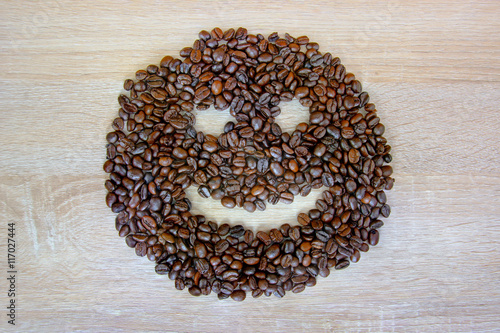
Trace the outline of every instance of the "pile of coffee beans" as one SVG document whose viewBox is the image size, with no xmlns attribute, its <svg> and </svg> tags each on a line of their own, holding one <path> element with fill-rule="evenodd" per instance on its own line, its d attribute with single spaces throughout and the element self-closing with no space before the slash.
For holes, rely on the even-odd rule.
<svg viewBox="0 0 500 333">
<path fill-rule="evenodd" d="M 339 58 L 319 51 L 319 46 L 307 37 L 249 34 L 245 28 L 223 30 L 216 28 L 211 31 L 201 31 L 193 46 L 181 49 L 180 58 L 164 57 L 159 66 L 153 65 L 136 72 L 136 80 L 125 80 L 124 87 L 128 94 L 119 96 L 119 115 L 112 124 L 114 131 L 107 135 L 107 159 L 103 168 L 108 174 L 106 203 L 117 215 L 115 224 L 119 234 L 136 253 L 156 263 L 156 273 L 168 275 L 178 290 L 188 289 L 192 296 L 216 293 L 220 299 L 244 300 L 247 294 L 283 297 L 287 291 L 298 293 L 315 284 L 318 276 L 327 277 L 332 269 L 342 269 L 360 260 L 360 254 L 378 243 L 382 217 L 389 217 L 390 211 L 384 191 L 393 187 L 390 148 L 383 136 L 385 129 L 361 84 L 341 63 Z M 203 216 L 190 213 L 192 205 L 184 190 L 192 185 L 197 186 L 199 195 L 217 201 L 228 209 L 265 210 L 267 205 L 292 203 L 295 195 L 307 196 L 312 189 L 325 189 L 313 208 L 297 215 L 297 220 L 273 230 L 254 232 L 239 225 L 217 224 Z M 203 111 L 213 105 L 219 111 L 228 110 L 235 120 L 226 124 L 219 137 L 196 131 L 193 110 Z M 309 123 L 299 123 L 291 134 L 283 132 L 276 120 L 280 113 L 280 104 L 295 98 L 310 111 Z"/>
</svg>

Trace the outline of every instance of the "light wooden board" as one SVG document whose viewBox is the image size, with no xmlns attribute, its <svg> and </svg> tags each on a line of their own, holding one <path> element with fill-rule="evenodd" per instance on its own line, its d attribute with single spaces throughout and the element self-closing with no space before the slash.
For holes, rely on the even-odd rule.
<svg viewBox="0 0 500 333">
<path fill-rule="evenodd" d="M 266 332 L 436 332 L 445 331 L 500 332 L 500 113 L 500 2 L 496 1 L 275 1 L 18 1 L 3 1 L 0 13 L 0 219 L 2 226 L 0 233 L 0 331 L 37 332 L 108 331 Z M 287 294 L 284 299 L 264 298 L 242 302 L 220 301 L 214 296 L 199 298 L 174 290 L 172 281 L 154 273 L 154 265 L 144 258 L 137 258 L 114 231 L 114 216 L 105 205 L 102 166 L 105 156 L 105 136 L 118 109 L 117 98 L 124 80 L 151 63 L 158 63 L 165 54 L 177 55 L 180 49 L 192 43 L 200 30 L 216 27 L 226 28 L 244 26 L 254 33 L 288 32 L 294 36 L 307 35 L 323 49 L 341 57 L 348 70 L 356 74 L 378 108 L 393 150 L 396 184 L 388 199 L 393 211 L 381 232 L 381 242 L 345 271 L 335 272 L 301 294 Z M 279 205 L 252 216 L 239 210 L 224 210 L 219 204 L 192 194 L 193 205 L 217 221 L 244 222 L 248 227 L 267 229 L 288 220 L 313 205 L 315 194 L 290 206 Z M 7 324 L 6 223 L 15 221 L 17 230 L 16 327 Z M 305 110 L 290 103 L 279 120 L 288 129 L 305 115 Z M 217 134 L 225 116 L 217 113 L 217 127 L 201 116 L 198 125 Z"/>
</svg>

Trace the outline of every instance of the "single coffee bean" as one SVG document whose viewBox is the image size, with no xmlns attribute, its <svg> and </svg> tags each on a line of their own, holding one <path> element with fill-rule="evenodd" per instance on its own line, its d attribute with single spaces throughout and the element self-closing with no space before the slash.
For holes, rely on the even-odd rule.
<svg viewBox="0 0 500 333">
<path fill-rule="evenodd" d="M 243 207 L 246 211 L 250 212 L 254 212 L 256 209 L 256 205 L 252 202 L 246 201 L 243 203 Z"/>
<path fill-rule="evenodd" d="M 297 218 L 299 223 L 304 226 L 309 224 L 311 220 L 310 219 L 308 215 L 303 213 L 300 213 Z"/>
<path fill-rule="evenodd" d="M 234 208 L 236 204 L 234 198 L 227 196 L 226 196 L 221 199 L 221 201 L 222 205 L 227 208 Z"/>
<path fill-rule="evenodd" d="M 266 257 L 267 257 L 272 260 L 279 256 L 280 250 L 279 251 L 279 246 L 276 244 L 274 244 L 266 250 Z"/>
<path fill-rule="evenodd" d="M 369 244 L 373 246 L 377 245 L 379 240 L 379 234 L 377 230 L 371 230 L 369 234 Z"/>
<path fill-rule="evenodd" d="M 246 294 L 245 292 L 241 290 L 236 290 L 238 291 L 234 291 L 231 295 L 231 298 L 236 301 L 241 301 L 245 300 L 246 296 Z"/>
<path fill-rule="evenodd" d="M 270 165 L 270 169 L 273 174 L 277 177 L 282 176 L 284 172 L 284 168 L 277 162 L 272 162 Z"/>
<path fill-rule="evenodd" d="M 199 296 L 201 295 L 201 291 L 199 287 L 195 286 L 193 286 L 189 288 L 189 293 L 193 296 Z"/>
</svg>

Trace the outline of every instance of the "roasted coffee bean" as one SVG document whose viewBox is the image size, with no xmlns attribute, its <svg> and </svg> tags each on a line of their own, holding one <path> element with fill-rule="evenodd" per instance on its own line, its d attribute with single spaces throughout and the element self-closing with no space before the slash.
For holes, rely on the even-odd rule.
<svg viewBox="0 0 500 333">
<path fill-rule="evenodd" d="M 201 291 L 199 287 L 195 286 L 193 286 L 189 288 L 189 293 L 193 296 L 199 296 L 201 295 Z"/>
<path fill-rule="evenodd" d="M 207 255 L 207 250 L 206 246 L 202 243 L 196 243 L 194 248 L 195 248 L 196 255 L 200 258 L 205 258 Z"/>
<path fill-rule="evenodd" d="M 279 245 L 275 244 L 272 244 L 266 251 L 266 257 L 267 257 L 272 260 L 279 256 L 280 251 L 279 249 Z"/>
<path fill-rule="evenodd" d="M 256 206 L 253 202 L 247 201 L 246 200 L 243 204 L 243 208 L 247 211 L 250 212 L 254 212 L 256 210 Z"/>
<path fill-rule="evenodd" d="M 231 298 L 236 301 L 241 301 L 245 300 L 246 296 L 246 294 L 245 292 L 241 290 L 236 290 L 238 291 L 234 291 L 231 295 Z"/>
<path fill-rule="evenodd" d="M 343 269 L 349 266 L 349 261 L 347 260 L 343 260 L 339 261 L 335 266 L 335 269 L 338 270 Z"/>
<path fill-rule="evenodd" d="M 135 80 L 127 79 L 123 87 L 129 94 L 119 96 L 119 116 L 112 122 L 113 131 L 106 136 L 106 160 L 102 169 L 108 173 L 106 203 L 117 216 L 115 224 L 118 233 L 137 254 L 156 262 L 155 272 L 168 276 L 179 290 L 188 289 L 193 296 L 208 295 L 213 291 L 221 300 L 230 297 L 237 301 L 244 300 L 248 291 L 254 297 L 274 295 L 282 298 L 288 290 L 296 293 L 316 284 L 316 276 L 327 277 L 332 268 L 341 269 L 360 260 L 360 253 L 377 244 L 383 221 L 391 211 L 384 191 L 393 188 L 391 147 L 384 136 L 385 128 L 361 83 L 330 53 L 318 53 L 319 45 L 305 36 L 294 38 L 287 33 L 282 39 L 276 32 L 267 37 L 250 34 L 245 28 L 223 30 L 216 28 L 209 32 L 203 30 L 194 44 L 181 50 L 179 60 L 166 55 L 159 64 L 136 72 Z M 202 215 L 191 215 L 192 204 L 184 191 L 191 185 L 197 186 L 200 197 L 220 200 L 222 207 L 251 212 L 266 210 L 266 204 L 292 204 L 295 195 L 308 196 L 313 189 L 326 188 L 308 213 L 299 213 L 295 227 L 285 224 L 268 232 L 247 230 L 241 225 L 216 224 Z M 199 113 L 213 105 L 218 110 L 229 109 L 235 120 L 227 123 L 219 136 L 196 131 L 195 106 Z M 279 125 L 280 104 L 296 98 L 309 110 L 309 122 L 297 124 L 293 132 L 285 133 Z"/>
<path fill-rule="evenodd" d="M 230 229 L 230 235 L 237 238 L 242 237 L 245 232 L 245 230 L 243 226 L 242 225 L 238 225 L 233 227 Z"/>
<path fill-rule="evenodd" d="M 380 208 L 380 212 L 382 216 L 387 218 L 388 217 L 389 217 L 391 210 L 390 211 L 390 206 L 386 204 L 385 204 Z"/>
<path fill-rule="evenodd" d="M 298 216 L 298 221 L 301 225 L 305 225 L 304 226 L 309 224 L 311 220 L 310 219 L 308 215 L 303 213 L 300 213 Z"/>
<path fill-rule="evenodd" d="M 201 186 L 198 188 L 198 192 L 201 197 L 206 198 L 210 197 L 210 189 L 209 191 L 208 187 L 204 186 Z"/>
<path fill-rule="evenodd" d="M 234 198 L 227 196 L 226 196 L 221 199 L 221 201 L 222 205 L 227 208 L 234 208 L 236 204 L 236 202 Z"/>
<path fill-rule="evenodd" d="M 158 264 L 155 268 L 156 273 L 161 275 L 165 275 L 169 273 L 170 269 L 169 268 L 166 264 Z"/>
<path fill-rule="evenodd" d="M 373 246 L 377 245 L 379 240 L 379 234 L 377 230 L 371 230 L 369 233 L 369 244 Z"/>
<path fill-rule="evenodd" d="M 272 229 L 271 231 L 270 229 L 269 235 L 272 241 L 276 243 L 280 243 L 282 242 L 284 238 L 282 232 L 277 229 Z"/>
<path fill-rule="evenodd" d="M 266 245 L 270 245 L 272 242 L 272 241 L 268 234 L 264 232 L 260 231 L 258 233 L 257 231 L 256 237 L 262 242 Z"/>
<path fill-rule="evenodd" d="M 284 168 L 277 162 L 272 162 L 270 165 L 270 169 L 272 173 L 273 174 L 277 177 L 282 176 L 284 172 Z"/>
<path fill-rule="evenodd" d="M 215 251 L 221 253 L 225 252 L 230 245 L 228 241 L 224 239 L 221 239 L 215 246 Z"/>
</svg>

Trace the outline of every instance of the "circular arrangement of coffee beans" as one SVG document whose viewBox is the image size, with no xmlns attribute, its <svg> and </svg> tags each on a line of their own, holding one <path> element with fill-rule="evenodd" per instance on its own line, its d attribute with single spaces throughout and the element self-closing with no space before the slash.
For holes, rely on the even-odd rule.
<svg viewBox="0 0 500 333">
<path fill-rule="evenodd" d="M 283 297 L 287 291 L 298 293 L 315 284 L 318 276 L 327 277 L 332 269 L 342 269 L 360 260 L 360 254 L 378 243 L 382 217 L 389 217 L 390 211 L 384 191 L 393 187 L 390 147 L 383 135 L 385 130 L 369 97 L 353 74 L 348 73 L 337 57 L 319 51 L 319 46 L 307 37 L 249 34 L 245 28 L 223 30 L 216 28 L 211 31 L 201 31 L 193 46 L 180 50 L 181 59 L 165 56 L 159 66 L 153 65 L 136 72 L 136 80 L 125 80 L 124 87 L 129 95 L 119 95 L 119 115 L 112 124 L 114 131 L 107 134 L 107 159 L 103 168 L 108 174 L 106 203 L 116 214 L 116 229 L 137 254 L 156 263 L 156 273 L 168 275 L 178 290 L 188 289 L 192 296 L 207 295 L 214 291 L 221 300 L 230 297 L 238 302 L 244 300 L 247 294 Z M 184 190 L 191 185 L 197 186 L 200 197 L 215 199 L 228 209 L 265 210 L 267 205 L 292 203 L 295 195 L 307 196 L 312 189 L 326 189 L 309 213 L 299 213 L 295 222 L 267 231 L 252 232 L 241 225 L 218 225 L 202 215 L 190 214 L 192 205 Z M 196 130 L 193 110 L 205 110 L 213 105 L 218 111 L 228 110 L 235 120 L 225 125 L 224 132 L 217 137 Z M 276 121 L 280 113 L 280 103 L 295 99 L 310 110 L 309 123 L 300 123 L 292 133 L 284 133 Z"/>
</svg>

